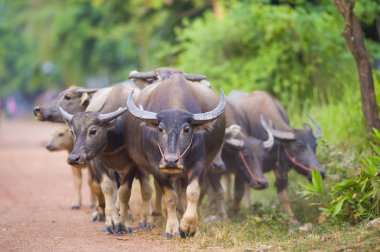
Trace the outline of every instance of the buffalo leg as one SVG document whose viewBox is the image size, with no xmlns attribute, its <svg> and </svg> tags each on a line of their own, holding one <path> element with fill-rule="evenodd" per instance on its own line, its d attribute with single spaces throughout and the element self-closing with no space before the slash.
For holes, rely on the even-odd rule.
<svg viewBox="0 0 380 252">
<path fill-rule="evenodd" d="M 132 233 L 132 228 L 130 223 L 129 220 L 129 214 L 128 216 L 129 208 L 129 201 L 130 199 L 133 180 L 135 176 L 135 172 L 134 171 L 130 171 L 127 175 L 122 178 L 120 182 L 121 182 L 120 186 L 118 190 L 119 209 L 121 221 L 123 225 L 123 229 L 128 233 Z M 116 210 L 117 208 L 115 204 Z"/>
<path fill-rule="evenodd" d="M 224 192 L 223 188 L 221 184 L 221 174 L 217 174 L 210 172 L 208 172 L 208 179 L 211 185 L 212 190 L 215 192 L 215 199 L 217 210 L 218 216 L 219 214 L 222 219 L 227 219 L 227 215 L 224 203 Z"/>
<path fill-rule="evenodd" d="M 164 202 L 165 206 L 167 219 L 165 232 L 164 235 L 165 238 L 170 238 L 174 236 L 178 236 L 179 224 L 176 213 L 176 211 L 177 195 L 175 191 L 172 187 L 173 186 L 166 185 L 163 189 Z"/>
<path fill-rule="evenodd" d="M 226 184 L 226 199 L 228 203 L 230 203 L 232 199 L 232 185 L 231 174 L 226 174 L 225 176 L 226 182 L 225 180 Z"/>
<path fill-rule="evenodd" d="M 87 169 L 88 173 L 88 184 L 90 191 L 90 206 L 91 208 L 95 207 L 97 202 L 97 198 L 95 192 L 95 190 L 93 184 L 93 178 L 91 173 L 90 168 Z"/>
<path fill-rule="evenodd" d="M 81 169 L 73 166 L 71 166 L 71 168 L 74 180 L 75 196 L 75 200 L 74 198 L 73 202 L 71 206 L 71 209 L 79 209 L 81 205 L 81 196 L 82 180 L 82 176 Z"/>
<path fill-rule="evenodd" d="M 152 226 L 152 209 L 151 205 L 152 189 L 150 185 L 148 175 L 144 172 L 140 170 L 138 170 L 138 177 L 140 184 L 140 188 L 142 200 L 143 201 L 142 210 L 140 213 L 140 220 L 138 226 L 140 228 L 146 228 L 150 229 Z"/>
<path fill-rule="evenodd" d="M 90 221 L 104 221 L 105 217 L 105 201 L 103 193 L 100 184 L 101 175 L 96 173 L 96 172 L 93 166 L 93 162 L 88 163 L 88 171 L 92 181 L 92 186 L 91 186 L 95 195 L 96 195 L 97 201 L 98 202 L 97 207 L 93 214 L 91 216 Z"/>
<path fill-rule="evenodd" d="M 116 198 L 117 186 L 114 180 L 110 178 L 107 174 L 103 174 L 102 179 L 100 184 L 102 191 L 104 195 L 106 205 L 105 208 L 105 212 L 106 218 L 105 223 L 105 227 L 104 229 L 105 233 L 114 233 L 118 234 L 123 232 L 123 225 L 120 218 L 119 213 L 116 207 Z"/>
<path fill-rule="evenodd" d="M 240 208 L 240 203 L 242 198 L 244 194 L 244 189 L 245 185 L 244 181 L 239 174 L 236 174 L 235 177 L 235 181 L 234 190 L 235 188 L 234 195 L 234 202 L 232 208 L 233 212 L 239 212 Z"/>
<path fill-rule="evenodd" d="M 251 196 L 251 190 L 247 183 L 245 183 L 244 192 L 244 205 L 247 209 L 248 208 L 252 205 Z"/>
<path fill-rule="evenodd" d="M 155 216 L 161 216 L 162 214 L 162 190 L 159 185 L 156 179 L 154 179 L 155 196 L 155 200 L 153 206 L 153 210 L 152 215 Z"/>
<path fill-rule="evenodd" d="M 187 202 L 187 207 L 180 224 L 180 231 L 181 237 L 189 236 L 193 236 L 195 234 L 197 226 L 197 210 L 200 194 L 201 189 L 199 181 L 199 177 L 194 177 L 189 183 L 186 190 Z"/>
<path fill-rule="evenodd" d="M 288 181 L 287 177 L 283 178 L 276 176 L 275 186 L 276 186 L 278 196 L 281 210 L 288 214 L 289 222 L 292 224 L 298 224 L 298 222 L 295 218 L 290 206 L 288 195 L 287 184 L 288 186 Z"/>
</svg>

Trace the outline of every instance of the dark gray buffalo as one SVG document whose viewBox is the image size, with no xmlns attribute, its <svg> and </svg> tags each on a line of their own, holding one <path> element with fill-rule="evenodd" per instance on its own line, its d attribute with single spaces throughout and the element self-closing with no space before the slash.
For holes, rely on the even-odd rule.
<svg viewBox="0 0 380 252">
<path fill-rule="evenodd" d="M 60 108 L 61 113 L 64 119 L 68 124 L 75 138 L 73 149 L 68 158 L 68 163 L 72 165 L 78 165 L 91 162 L 97 182 L 99 183 L 105 199 L 105 211 L 106 219 L 104 231 L 107 233 L 112 233 L 116 234 L 133 231 L 128 219 L 128 204 L 131 193 L 131 188 L 134 177 L 136 176 L 140 179 L 141 191 L 143 202 L 143 206 L 141 212 L 139 227 L 151 227 L 151 188 L 146 174 L 138 168 L 127 153 L 127 142 L 130 136 L 134 135 L 133 131 L 126 132 L 126 117 L 124 114 L 127 108 L 121 108 L 126 102 L 128 96 L 131 92 L 131 88 L 122 85 L 118 85 L 111 88 L 104 89 L 95 94 L 90 103 L 86 111 L 73 115 Z M 114 170 L 120 175 L 120 186 L 118 189 L 114 176 Z M 120 210 L 117 209 L 116 202 L 117 194 L 120 205 Z"/>
<path fill-rule="evenodd" d="M 240 96 L 238 99 L 234 100 L 234 104 L 242 109 L 246 115 L 248 126 L 246 133 L 264 141 L 268 138 L 268 133 L 264 128 L 260 120 L 260 115 L 264 116 L 265 119 L 272 124 L 270 130 L 273 135 L 275 140 L 274 145 L 269 153 L 265 156 L 263 170 L 266 172 L 273 170 L 276 178 L 275 183 L 280 203 L 281 208 L 288 213 L 291 222 L 297 222 L 291 210 L 287 193 L 288 175 L 289 170 L 293 168 L 298 172 L 306 176 L 310 179 L 312 170 L 318 170 L 323 177 L 325 176 L 325 171 L 319 167 L 319 163 L 316 156 L 316 139 L 321 136 L 321 131 L 317 123 L 312 118 L 311 120 L 316 129 L 314 133 L 310 125 L 305 124 L 303 129 L 295 129 L 290 126 L 287 114 L 278 102 L 265 92 L 261 91 L 256 91 L 246 96 Z"/>
<path fill-rule="evenodd" d="M 223 141 L 225 126 L 224 114 L 225 98 L 223 93 L 218 104 L 218 97 L 205 85 L 189 81 L 180 73 L 174 73 L 164 80 L 155 82 L 143 89 L 135 103 L 131 95 L 128 100 L 128 109 L 131 122 L 127 124 L 128 131 L 135 133 L 128 139 L 130 155 L 138 165 L 153 174 L 163 192 L 167 219 L 164 237 L 169 238 L 179 234 L 183 237 L 194 235 L 197 227 L 197 209 L 201 188 L 201 180 L 204 169 L 211 163 L 219 150 Z M 186 190 L 187 207 L 179 224 L 176 213 L 177 194 L 173 187 L 172 181 L 173 177 L 185 177 L 188 182 Z"/>
<path fill-rule="evenodd" d="M 215 198 L 218 214 L 223 218 L 227 217 L 223 202 L 224 198 L 224 191 L 221 185 L 221 176 L 227 174 L 235 174 L 235 179 L 234 186 L 235 186 L 232 210 L 236 213 L 239 209 L 240 202 L 244 193 L 245 184 L 248 184 L 251 188 L 259 190 L 264 189 L 268 186 L 268 182 L 264 176 L 263 167 L 264 157 L 272 147 L 274 143 L 273 135 L 269 132 L 269 128 L 263 120 L 262 122 L 269 136 L 263 141 L 249 135 L 249 124 L 247 116 L 242 109 L 236 106 L 232 102 L 227 102 L 225 113 L 226 119 L 226 127 L 224 143 L 221 152 L 221 157 L 226 167 L 226 172 L 220 173 L 216 173 L 214 169 L 209 170 L 208 174 L 208 179 L 212 188 L 216 193 Z"/>
</svg>

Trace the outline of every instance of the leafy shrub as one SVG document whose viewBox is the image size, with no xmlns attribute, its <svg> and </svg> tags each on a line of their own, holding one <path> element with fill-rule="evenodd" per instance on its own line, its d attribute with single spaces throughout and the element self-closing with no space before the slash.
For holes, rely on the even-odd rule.
<svg viewBox="0 0 380 252">
<path fill-rule="evenodd" d="M 374 128 L 373 137 L 374 141 L 371 145 L 375 154 L 363 159 L 361 166 L 356 169 L 356 174 L 347 173 L 345 169 L 339 168 L 336 169 L 342 179 L 338 182 L 333 183 L 329 189 L 324 188 L 324 183 L 319 173 L 315 172 L 312 175 L 312 184 L 303 184 L 304 191 L 300 193 L 306 197 L 315 197 L 319 200 L 318 204 L 321 205 L 320 210 L 326 215 L 342 221 L 348 221 L 352 223 L 357 223 L 364 220 L 370 220 L 375 218 L 380 215 L 380 132 Z"/>
<path fill-rule="evenodd" d="M 177 67 L 189 72 L 198 72 L 208 75 L 214 86 L 218 88 L 222 87 L 227 91 L 235 89 L 241 89 L 248 91 L 255 89 L 264 89 L 276 94 L 285 105 L 299 101 L 297 105 L 307 105 L 308 101 L 305 97 L 314 100 L 321 97 L 327 97 L 331 90 L 349 86 L 353 84 L 356 77 L 352 57 L 347 49 L 341 33 L 343 25 L 341 18 L 330 3 L 324 2 L 319 5 L 312 6 L 299 4 L 295 8 L 288 5 L 272 5 L 265 1 L 246 1 L 235 4 L 222 20 L 216 19 L 214 15 L 210 13 L 192 22 L 185 22 L 185 29 L 177 29 L 177 37 L 179 44 L 174 49 L 174 53 L 178 53 Z"/>
</svg>

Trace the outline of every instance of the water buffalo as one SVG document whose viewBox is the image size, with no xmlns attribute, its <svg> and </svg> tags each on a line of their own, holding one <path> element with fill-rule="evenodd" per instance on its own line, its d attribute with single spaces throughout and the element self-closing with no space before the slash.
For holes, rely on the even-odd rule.
<svg viewBox="0 0 380 252">
<path fill-rule="evenodd" d="M 224 192 L 221 183 L 221 176 L 227 174 L 235 174 L 235 183 L 234 198 L 232 206 L 232 210 L 236 213 L 239 209 L 240 202 L 244 193 L 245 184 L 254 189 L 264 189 L 269 185 L 263 174 L 263 162 L 265 154 L 272 148 L 274 141 L 273 136 L 269 131 L 269 129 L 265 122 L 262 122 L 268 133 L 267 139 L 263 141 L 249 135 L 248 130 L 249 126 L 246 115 L 243 110 L 236 106 L 231 102 L 227 102 L 225 113 L 226 117 L 226 125 L 224 144 L 221 151 L 221 156 L 226 168 L 226 172 L 217 174 L 212 169 L 208 173 L 208 179 L 212 188 L 216 192 L 215 199 L 218 213 L 222 218 L 226 218 L 226 212 L 222 203 L 224 199 Z"/>
<path fill-rule="evenodd" d="M 159 82 L 166 79 L 170 78 L 174 74 L 180 74 L 188 81 L 196 82 L 205 86 L 211 89 L 211 84 L 206 80 L 207 78 L 206 76 L 198 74 L 190 74 L 184 73 L 177 69 L 169 67 L 163 67 L 152 70 L 154 71 L 142 72 L 133 71 L 129 74 L 129 78 L 133 80 L 137 87 L 141 89 L 156 82 Z M 153 215 L 158 216 L 162 215 L 162 193 L 161 189 L 158 184 L 156 180 L 154 184 L 155 188 L 155 199 L 153 207 Z M 216 160 L 211 164 L 212 168 L 217 170 L 224 169 L 224 165 L 221 160 Z M 180 205 L 176 208 L 181 212 L 185 207 L 184 205 Z M 181 199 L 180 201 L 186 202 Z M 179 189 L 182 186 L 178 186 Z"/>
<path fill-rule="evenodd" d="M 102 92 L 96 93 L 92 99 L 86 111 L 72 115 L 61 108 L 60 109 L 62 116 L 69 126 L 75 138 L 73 149 L 68 158 L 68 163 L 74 165 L 83 164 L 91 162 L 95 175 L 96 180 L 99 182 L 105 199 L 105 211 L 106 217 L 104 231 L 107 233 L 112 233 L 116 234 L 133 231 L 128 219 L 128 204 L 131 193 L 131 188 L 133 180 L 136 175 L 140 179 L 141 191 L 143 202 L 143 206 L 141 212 L 139 227 L 151 227 L 151 188 L 146 174 L 138 168 L 127 153 L 126 146 L 129 137 L 126 131 L 126 116 L 121 116 L 126 112 L 126 108 L 121 108 L 126 102 L 128 96 L 132 89 L 121 85 L 117 85 Z M 114 170 L 120 175 L 120 186 L 118 189 L 114 177 Z M 116 206 L 116 193 L 118 193 L 118 198 L 120 205 L 120 212 Z M 129 135 L 133 135 L 132 130 Z"/>
<path fill-rule="evenodd" d="M 71 153 L 73 146 L 73 139 L 69 129 L 66 125 L 61 127 L 54 133 L 53 137 L 49 143 L 46 147 L 49 151 L 58 151 L 65 150 Z M 71 208 L 74 209 L 79 209 L 81 205 L 81 200 L 82 174 L 81 167 L 71 166 L 71 168 L 74 180 L 74 184 L 76 195 L 75 199 L 73 201 Z M 89 174 L 88 179 L 88 183 L 90 190 L 90 197 L 91 207 L 94 207 L 96 203 L 96 198 L 93 186 L 92 176 L 90 171 L 88 168 Z"/>
<path fill-rule="evenodd" d="M 296 221 L 290 207 L 287 191 L 288 177 L 288 172 L 292 167 L 298 172 L 306 176 L 310 179 L 312 170 L 319 170 L 322 176 L 325 177 L 325 171 L 319 167 L 319 163 L 316 156 L 316 139 L 321 136 L 321 131 L 319 126 L 313 119 L 311 120 L 315 127 L 315 133 L 309 125 L 305 124 L 303 129 L 295 129 L 290 126 L 287 114 L 278 102 L 267 93 L 262 91 L 255 91 L 245 97 L 240 97 L 234 101 L 235 105 L 240 107 L 246 113 L 248 122 L 248 134 L 262 140 L 268 139 L 268 133 L 260 122 L 260 115 L 262 115 L 266 120 L 272 124 L 270 130 L 274 137 L 275 141 L 273 147 L 264 160 L 264 164 L 263 168 L 265 172 L 273 170 L 275 175 L 276 180 L 275 184 L 280 202 L 281 208 L 288 213 L 289 218 L 292 223 Z"/>
<path fill-rule="evenodd" d="M 133 120 L 127 124 L 128 130 L 135 133 L 128 139 L 130 155 L 138 165 L 153 174 L 163 192 L 167 219 L 164 236 L 168 238 L 179 234 L 183 237 L 195 234 L 197 224 L 197 208 L 200 195 L 200 181 L 204 168 L 210 164 L 219 150 L 223 141 L 225 125 L 224 116 L 225 98 L 223 93 L 218 104 L 218 98 L 207 86 L 189 81 L 180 73 L 174 73 L 164 80 L 155 82 L 143 89 L 135 103 L 131 94 L 128 100 L 128 114 Z M 172 183 L 172 178 L 178 176 L 185 176 L 188 182 L 186 190 L 187 202 L 187 207 L 179 225 L 176 214 L 177 196 Z"/>
<path fill-rule="evenodd" d="M 39 106 L 34 107 L 33 112 L 36 118 L 41 121 L 59 122 L 64 123 L 58 108 L 60 106 L 65 110 L 70 113 L 76 113 L 81 111 L 85 111 L 90 101 L 91 97 L 98 89 L 89 89 L 73 86 L 72 86 L 59 93 L 57 97 L 51 101 L 46 104 Z"/>
</svg>

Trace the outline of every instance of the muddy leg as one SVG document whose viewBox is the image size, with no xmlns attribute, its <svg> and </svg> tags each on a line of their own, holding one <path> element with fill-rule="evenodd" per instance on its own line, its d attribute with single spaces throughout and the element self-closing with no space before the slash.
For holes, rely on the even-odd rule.
<svg viewBox="0 0 380 252">
<path fill-rule="evenodd" d="M 187 198 L 187 207 L 180 224 L 180 231 L 181 237 L 192 236 L 195 234 L 197 226 L 197 210 L 200 194 L 201 189 L 200 184 L 198 178 L 195 178 L 188 184 L 186 192 Z"/>
<path fill-rule="evenodd" d="M 152 228 L 152 210 L 151 203 L 152 189 L 150 185 L 148 175 L 144 172 L 140 170 L 138 170 L 138 177 L 140 184 L 141 195 L 143 203 L 142 208 L 140 214 L 140 219 L 138 225 L 139 228 L 148 228 L 148 229 Z"/>
<path fill-rule="evenodd" d="M 81 169 L 73 166 L 71 166 L 72 172 L 73 174 L 75 191 L 76 195 L 71 206 L 71 209 L 79 209 L 81 205 L 81 194 L 82 180 L 82 176 Z"/>
</svg>

